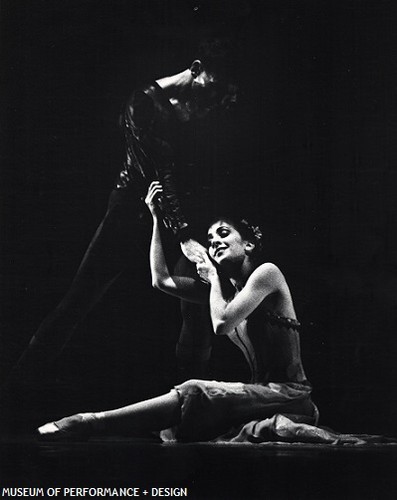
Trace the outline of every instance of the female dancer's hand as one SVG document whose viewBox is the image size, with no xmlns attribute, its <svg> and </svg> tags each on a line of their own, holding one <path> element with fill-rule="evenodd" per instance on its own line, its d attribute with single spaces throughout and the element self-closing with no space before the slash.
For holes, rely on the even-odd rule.
<svg viewBox="0 0 397 500">
<path fill-rule="evenodd" d="M 202 281 L 210 283 L 213 277 L 217 276 L 217 270 L 214 264 L 211 260 L 208 254 L 203 254 L 201 261 L 197 262 L 196 266 L 197 272 L 200 277 Z"/>
<path fill-rule="evenodd" d="M 158 201 L 158 197 L 162 195 L 163 191 L 162 186 L 159 181 L 154 181 L 150 184 L 147 195 L 145 199 L 145 202 L 149 209 L 153 217 L 157 217 L 159 210 Z"/>
<path fill-rule="evenodd" d="M 184 241 L 180 243 L 181 248 L 182 252 L 189 261 L 196 264 L 200 262 L 203 262 L 204 258 L 207 254 L 207 249 L 202 245 L 194 239 L 190 238 L 190 239 Z"/>
</svg>

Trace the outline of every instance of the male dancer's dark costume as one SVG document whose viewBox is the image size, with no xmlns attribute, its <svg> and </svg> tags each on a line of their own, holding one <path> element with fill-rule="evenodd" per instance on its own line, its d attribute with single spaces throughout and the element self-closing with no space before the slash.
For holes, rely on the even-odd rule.
<svg viewBox="0 0 397 500">
<path fill-rule="evenodd" d="M 157 179 L 162 183 L 164 191 L 160 204 L 164 222 L 181 240 L 187 237 L 188 225 L 182 213 L 175 186 L 176 155 L 175 149 L 181 125 L 171 104 L 158 84 L 154 83 L 134 92 L 128 101 L 121 119 L 121 125 L 125 136 L 126 152 L 125 160 L 109 199 L 107 211 L 94 236 L 86 252 L 69 290 L 56 308 L 43 321 L 13 371 L 7 385 L 12 386 L 15 381 L 39 377 L 44 374 L 50 362 L 59 355 L 76 327 L 133 260 L 147 259 L 145 248 L 148 244 L 150 227 L 144 221 L 147 210 L 143 201 L 151 181 Z"/>
</svg>

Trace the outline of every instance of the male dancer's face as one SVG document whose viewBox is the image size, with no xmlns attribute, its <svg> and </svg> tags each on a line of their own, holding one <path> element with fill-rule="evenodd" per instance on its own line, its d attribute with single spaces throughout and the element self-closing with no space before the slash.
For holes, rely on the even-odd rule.
<svg viewBox="0 0 397 500">
<path fill-rule="evenodd" d="M 225 109 L 229 109 L 237 102 L 238 86 L 230 81 L 226 78 L 218 76 L 215 72 L 207 72 L 206 70 L 202 70 L 198 75 L 194 76 L 191 88 L 191 99 L 190 103 L 197 117 L 204 116 L 212 110 L 218 107 Z"/>
</svg>

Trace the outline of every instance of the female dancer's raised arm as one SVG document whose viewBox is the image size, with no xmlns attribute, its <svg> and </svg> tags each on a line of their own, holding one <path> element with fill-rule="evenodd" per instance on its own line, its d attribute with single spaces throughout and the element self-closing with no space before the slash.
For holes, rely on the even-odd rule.
<svg viewBox="0 0 397 500">
<path fill-rule="evenodd" d="M 170 295 L 192 302 L 204 303 L 208 301 L 208 289 L 198 280 L 189 277 L 175 276 L 170 274 L 164 253 L 161 238 L 160 228 L 161 220 L 159 216 L 156 198 L 162 194 L 163 190 L 161 184 L 157 181 L 153 181 L 150 186 L 145 201 L 151 213 L 153 220 L 153 228 L 149 255 L 152 280 L 152 286 Z"/>
</svg>

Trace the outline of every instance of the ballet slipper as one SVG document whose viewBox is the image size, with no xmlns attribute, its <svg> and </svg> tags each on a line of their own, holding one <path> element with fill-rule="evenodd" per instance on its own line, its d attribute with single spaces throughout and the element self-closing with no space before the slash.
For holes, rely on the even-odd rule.
<svg viewBox="0 0 397 500">
<path fill-rule="evenodd" d="M 92 413 L 87 413 L 83 414 L 77 414 L 63 418 L 57 421 L 45 424 L 37 429 L 37 435 L 41 441 L 84 441 L 88 439 L 93 432 L 93 422 L 95 418 Z"/>
</svg>

